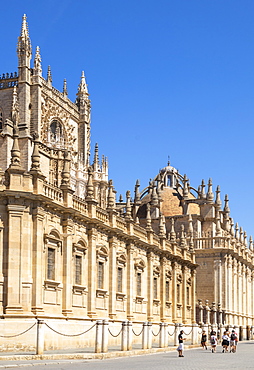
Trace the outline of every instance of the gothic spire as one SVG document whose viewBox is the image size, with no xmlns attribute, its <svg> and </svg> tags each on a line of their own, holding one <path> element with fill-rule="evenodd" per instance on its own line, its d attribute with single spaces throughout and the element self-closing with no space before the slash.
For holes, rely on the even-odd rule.
<svg viewBox="0 0 254 370">
<path fill-rule="evenodd" d="M 17 52 L 19 63 L 19 67 L 26 67 L 30 68 L 30 61 L 32 53 L 31 43 L 29 35 L 27 20 L 25 13 L 22 20 L 22 24 L 20 36 L 18 37 Z"/>
<path fill-rule="evenodd" d="M 52 83 L 52 79 L 51 68 L 52 67 L 48 66 L 47 77 L 47 82 L 51 87 Z"/>
<path fill-rule="evenodd" d="M 82 71 L 82 73 L 80 83 L 78 86 L 78 91 L 77 95 L 79 95 L 84 94 L 88 96 L 89 95 L 88 93 L 88 89 L 85 77 L 84 71 Z"/>
</svg>

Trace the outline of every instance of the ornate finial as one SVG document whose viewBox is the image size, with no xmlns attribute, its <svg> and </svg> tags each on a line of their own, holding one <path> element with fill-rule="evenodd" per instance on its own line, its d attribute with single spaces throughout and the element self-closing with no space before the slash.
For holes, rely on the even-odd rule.
<svg viewBox="0 0 254 370">
<path fill-rule="evenodd" d="M 206 199 L 205 188 L 205 183 L 203 178 L 201 184 L 201 189 L 200 198 L 202 199 Z"/>
<path fill-rule="evenodd" d="M 129 190 L 127 190 L 126 195 L 126 213 L 125 217 L 128 219 L 131 219 L 131 205 L 130 194 L 131 194 Z"/>
<path fill-rule="evenodd" d="M 168 154 L 168 162 L 167 166 L 170 166 L 170 156 Z"/>
<path fill-rule="evenodd" d="M 250 236 L 249 241 L 249 248 L 252 252 L 253 250 L 253 241 L 252 236 Z"/>
<path fill-rule="evenodd" d="M 52 79 L 51 68 L 52 67 L 48 66 L 47 77 L 47 82 L 50 86 L 52 83 Z"/>
<path fill-rule="evenodd" d="M 14 124 L 13 129 L 13 145 L 11 151 L 11 161 L 10 168 L 19 168 L 21 167 L 20 156 L 20 152 L 18 140 L 19 135 L 18 134 L 18 128 L 16 124 Z"/>
<path fill-rule="evenodd" d="M 31 171 L 34 172 L 40 173 L 40 159 L 39 148 L 39 144 L 38 140 L 39 136 L 37 132 L 34 132 L 33 136 L 34 146 L 32 156 L 32 160 Z"/>
<path fill-rule="evenodd" d="M 122 203 L 123 202 L 123 198 L 122 194 L 120 194 L 119 199 L 119 203 Z"/>
<path fill-rule="evenodd" d="M 36 48 L 36 50 L 34 62 L 34 75 L 38 75 L 40 76 L 42 75 L 41 58 L 40 53 L 40 49 L 38 45 Z"/>
<path fill-rule="evenodd" d="M 191 214 L 189 214 L 188 223 L 188 236 L 189 236 L 193 235 L 193 223 Z"/>
<path fill-rule="evenodd" d="M 135 196 L 134 201 L 136 205 L 140 204 L 140 193 L 139 191 L 140 183 L 138 179 L 136 182 L 135 189 L 134 193 L 135 191 Z"/>
<path fill-rule="evenodd" d="M 174 218 L 172 218 L 171 221 L 171 227 L 170 236 L 170 240 L 173 241 L 176 239 L 176 235 L 174 225 Z"/>
<path fill-rule="evenodd" d="M 66 79 L 64 79 L 63 88 L 63 94 L 66 98 L 68 96 L 67 83 Z"/>
<path fill-rule="evenodd" d="M 183 186 L 184 184 L 183 189 L 183 198 L 186 199 L 188 198 L 189 191 L 188 182 L 187 175 L 185 174 L 184 173 Z"/>
<path fill-rule="evenodd" d="M 236 223 L 235 228 L 235 237 L 238 241 L 239 239 L 239 228 L 238 223 Z"/>
<path fill-rule="evenodd" d="M 80 83 L 78 87 L 78 94 L 87 94 L 88 96 L 88 89 L 85 77 L 84 71 L 82 71 L 82 73 Z"/>
<path fill-rule="evenodd" d="M 180 241 L 180 245 L 182 248 L 186 247 L 186 240 L 184 230 L 184 225 L 181 225 Z"/>
<path fill-rule="evenodd" d="M 242 242 L 244 241 L 243 238 L 243 230 L 241 226 L 240 228 L 240 242 L 244 243 Z"/>
<path fill-rule="evenodd" d="M 158 205 L 158 194 L 157 194 L 155 181 L 153 181 L 152 184 L 152 188 L 151 201 L 151 205 L 154 206 Z"/>
<path fill-rule="evenodd" d="M 92 167 L 89 167 L 88 170 L 88 177 L 87 188 L 87 192 L 86 199 L 91 200 L 94 198 L 94 194 L 93 177 L 93 171 Z"/>
<path fill-rule="evenodd" d="M 70 162 L 69 153 L 66 149 L 65 151 L 64 154 L 64 167 L 62 173 L 62 177 L 61 186 L 65 186 L 65 187 L 70 185 Z"/>
<path fill-rule="evenodd" d="M 11 117 L 14 125 L 17 125 L 19 121 L 19 106 L 18 102 L 17 87 L 15 86 L 14 85 L 13 92 L 12 108 Z"/>
<path fill-rule="evenodd" d="M 216 198 L 215 203 L 217 208 L 220 208 L 222 203 L 220 197 L 220 186 L 217 186 L 216 193 Z"/>
<path fill-rule="evenodd" d="M 214 195 L 212 191 L 212 179 L 210 178 L 208 182 L 208 189 L 206 197 L 208 203 L 212 203 L 214 198 Z"/>
<path fill-rule="evenodd" d="M 231 225 L 230 232 L 231 234 L 234 238 L 234 221 L 232 217 L 230 220 L 230 227 Z"/>
<path fill-rule="evenodd" d="M 147 230 L 151 230 L 152 229 L 151 224 L 151 218 L 150 207 L 150 203 L 147 203 L 146 208 L 147 211 L 146 216 L 146 228 Z"/>
<path fill-rule="evenodd" d="M 108 197 L 108 208 L 110 209 L 114 209 L 115 207 L 115 194 L 113 185 L 113 181 L 111 180 L 109 180 Z"/>
<path fill-rule="evenodd" d="M 248 243 L 247 242 L 247 233 L 245 230 L 243 234 L 244 242 L 245 246 L 247 247 Z"/>
<path fill-rule="evenodd" d="M 160 211 L 159 220 L 159 233 L 160 237 L 165 237 L 166 233 L 165 224 L 165 219 L 164 215 L 160 214 L 162 213 Z"/>
<path fill-rule="evenodd" d="M 228 196 L 226 193 L 225 198 L 225 203 L 223 211 L 228 214 L 230 213 L 230 210 L 228 205 L 229 199 L 228 201 Z"/>
</svg>

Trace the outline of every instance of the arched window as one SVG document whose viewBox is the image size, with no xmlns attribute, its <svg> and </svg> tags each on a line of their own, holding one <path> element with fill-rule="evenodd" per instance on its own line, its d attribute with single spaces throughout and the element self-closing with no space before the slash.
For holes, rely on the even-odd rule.
<svg viewBox="0 0 254 370">
<path fill-rule="evenodd" d="M 65 146 L 65 141 L 63 129 L 62 125 L 58 120 L 54 119 L 51 123 L 50 125 L 49 136 L 49 140 L 51 145 L 56 148 L 64 148 Z"/>
</svg>

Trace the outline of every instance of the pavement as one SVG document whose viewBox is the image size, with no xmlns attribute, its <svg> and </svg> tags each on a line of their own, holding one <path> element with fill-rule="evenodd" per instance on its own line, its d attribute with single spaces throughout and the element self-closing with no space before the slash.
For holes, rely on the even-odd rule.
<svg viewBox="0 0 254 370">
<path fill-rule="evenodd" d="M 89 369 L 97 369 L 101 361 L 94 362 L 94 360 L 108 360 L 104 362 L 103 369 L 122 369 L 129 368 L 142 370 L 143 368 L 147 370 L 155 367 L 150 367 L 154 357 L 154 366 L 157 362 L 156 368 L 161 369 L 167 369 L 170 361 L 170 368 L 179 368 L 179 364 L 182 369 L 222 369 L 254 369 L 253 360 L 253 347 L 254 341 L 243 341 L 239 343 L 237 354 L 222 354 L 221 346 L 218 346 L 217 353 L 213 355 L 208 347 L 208 351 L 203 351 L 200 345 L 185 345 L 184 358 L 179 360 L 176 350 L 176 346 L 161 348 L 155 348 L 144 350 L 137 348 L 130 351 L 120 351 L 117 347 L 109 349 L 108 353 L 100 353 L 98 354 L 90 352 L 91 348 L 65 350 L 51 351 L 47 351 L 42 355 L 36 355 L 31 352 L 23 353 L 0 353 L 0 368 L 15 368 L 20 367 L 27 368 L 36 365 L 38 369 L 42 366 L 48 365 L 46 369 L 57 369 L 59 365 L 63 369 L 77 368 L 87 365 Z M 150 355 L 142 358 L 142 355 Z M 165 360 L 165 368 L 162 362 Z M 218 360 L 218 364 L 214 363 Z M 178 362 L 181 361 L 181 366 Z"/>
</svg>

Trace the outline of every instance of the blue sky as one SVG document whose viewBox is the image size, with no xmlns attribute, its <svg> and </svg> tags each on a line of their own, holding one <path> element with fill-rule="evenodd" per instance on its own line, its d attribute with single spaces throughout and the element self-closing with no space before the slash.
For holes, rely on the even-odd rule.
<svg viewBox="0 0 254 370">
<path fill-rule="evenodd" d="M 33 52 L 38 44 L 41 49 L 44 78 L 47 72 L 47 65 L 51 66 L 54 87 L 62 91 L 63 79 L 67 79 L 70 100 L 74 100 L 82 69 L 85 71 L 92 103 L 92 144 L 99 143 L 99 152 L 109 158 L 109 174 L 119 195 L 129 189 L 133 191 L 136 179 L 140 180 L 143 189 L 148 183 L 167 162 L 169 156 L 172 165 L 188 176 L 193 187 L 197 187 L 204 178 L 206 183 L 211 176 L 215 188 L 220 185 L 223 199 L 227 192 L 232 216 L 249 235 L 254 235 L 254 222 L 253 218 L 254 202 L 253 140 L 254 106 L 254 1 L 245 0 L 83 0 L 15 1 L 11 3 L 2 1 L 1 6 L 1 44 L 0 73 L 17 71 L 16 45 L 21 26 L 22 14 L 27 14 Z"/>
</svg>

